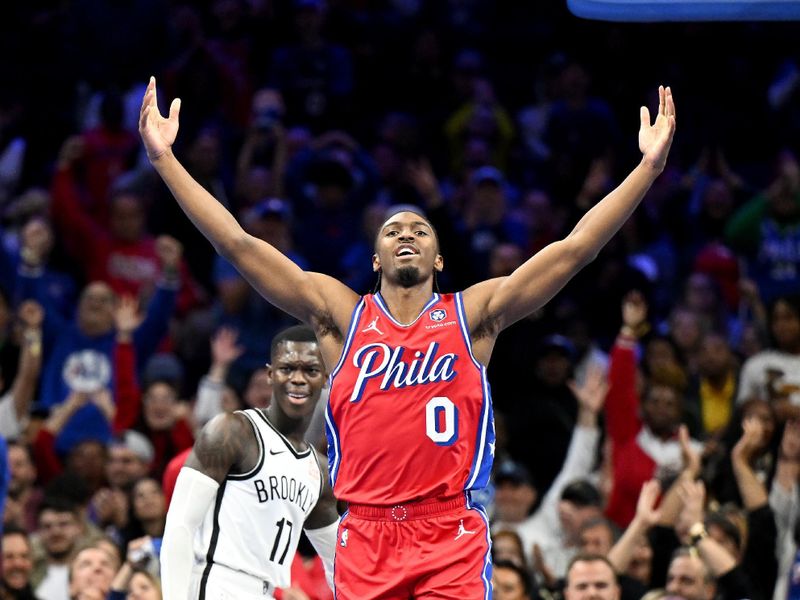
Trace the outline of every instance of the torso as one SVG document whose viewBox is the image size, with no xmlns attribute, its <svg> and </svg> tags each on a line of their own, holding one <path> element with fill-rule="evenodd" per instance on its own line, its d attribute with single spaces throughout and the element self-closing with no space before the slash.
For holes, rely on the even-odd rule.
<svg viewBox="0 0 800 600">
<path fill-rule="evenodd" d="M 211 572 L 215 563 L 282 587 L 289 585 L 291 563 L 297 547 L 304 522 L 319 499 L 324 478 L 315 453 L 311 447 L 299 453 L 284 436 L 275 429 L 260 410 L 249 409 L 240 413 L 253 427 L 258 450 L 256 463 L 248 472 L 229 475 L 219 489 L 214 507 L 207 515 L 194 541 L 195 561 L 199 564 L 205 563 L 205 572 Z"/>
<path fill-rule="evenodd" d="M 364 297 L 354 311 L 344 341 L 339 363 L 332 372 L 329 405 L 325 416 L 329 440 L 329 467 L 336 496 L 341 500 L 368 504 L 389 505 L 416 499 L 449 496 L 485 486 L 491 467 L 494 443 L 493 419 L 485 370 L 473 355 L 461 295 L 434 295 L 413 322 L 404 325 L 393 318 L 380 295 Z"/>
</svg>

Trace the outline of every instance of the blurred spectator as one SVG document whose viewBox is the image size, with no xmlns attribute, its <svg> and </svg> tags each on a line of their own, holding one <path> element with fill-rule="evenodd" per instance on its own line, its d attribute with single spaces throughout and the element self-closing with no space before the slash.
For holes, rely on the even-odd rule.
<svg viewBox="0 0 800 600">
<path fill-rule="evenodd" d="M 636 501 L 643 483 L 655 476 L 666 481 L 681 470 L 681 447 L 676 435 L 683 418 L 685 376 L 663 368 L 650 373 L 642 393 L 637 385 L 636 340 L 646 327 L 647 307 L 641 294 L 631 293 L 624 301 L 622 306 L 623 326 L 612 350 L 609 372 L 609 391 L 605 408 L 606 428 L 611 444 L 613 471 L 613 485 L 606 510 L 606 515 L 621 527 L 627 527 L 635 513 Z"/>
<path fill-rule="evenodd" d="M 492 555 L 494 564 L 500 561 L 509 561 L 521 567 L 526 567 L 527 563 L 522 541 L 519 535 L 513 531 L 508 529 L 499 529 L 492 532 Z"/>
<path fill-rule="evenodd" d="M 776 299 L 771 306 L 769 313 L 769 328 L 773 342 L 772 347 L 750 357 L 742 366 L 736 403 L 741 403 L 749 399 L 758 398 L 773 403 L 781 418 L 796 418 L 800 411 L 797 407 L 800 403 L 800 296 L 783 296 Z"/>
<path fill-rule="evenodd" d="M 497 600 L 529 600 L 533 599 L 531 578 L 524 566 L 518 564 L 507 560 L 495 560 L 492 565 L 492 583 L 493 597 Z"/>
<path fill-rule="evenodd" d="M 703 337 L 698 357 L 698 376 L 691 379 L 687 397 L 686 415 L 688 423 L 701 426 L 694 433 L 704 438 L 718 436 L 729 422 L 732 416 L 736 395 L 738 367 L 735 357 L 729 344 L 723 334 L 711 332 Z"/>
<path fill-rule="evenodd" d="M 41 547 L 36 549 L 31 580 L 37 597 L 55 600 L 69 600 L 69 566 L 83 532 L 81 521 L 76 506 L 69 501 L 51 498 L 44 501 L 40 508 L 37 534 L 41 542 Z"/>
<path fill-rule="evenodd" d="M 108 550 L 101 546 L 97 545 L 87 547 L 77 552 L 69 567 L 69 584 L 68 588 L 70 600 L 94 600 L 105 597 L 111 588 L 111 584 L 119 564 L 118 557 L 110 554 Z M 43 596 L 48 597 L 56 598 L 56 596 Z"/>
<path fill-rule="evenodd" d="M 566 455 L 577 417 L 579 403 L 568 384 L 571 378 L 575 355 L 574 347 L 564 336 L 552 335 L 541 341 L 538 354 L 533 363 L 533 370 L 524 401 L 517 400 L 506 412 L 509 437 L 508 449 L 512 456 L 524 464 L 532 474 L 541 493 L 547 491 L 560 469 Z M 545 464 L 534 457 L 545 455 L 552 457 Z"/>
<path fill-rule="evenodd" d="M 270 70 L 270 83 L 282 91 L 289 109 L 288 116 L 290 122 L 307 124 L 318 130 L 345 122 L 349 112 L 348 105 L 354 87 L 352 58 L 348 49 L 326 41 L 323 31 L 328 8 L 325 0 L 293 0 L 294 24 L 297 36 L 297 42 L 275 49 Z"/>
<path fill-rule="evenodd" d="M 111 589 L 108 600 L 161 600 L 162 596 L 160 583 L 152 573 L 149 567 L 150 563 L 157 562 L 157 557 L 152 550 L 154 546 L 152 538 L 146 536 L 131 541 L 127 545 L 126 557 L 122 565 L 116 573 L 111 584 Z"/>
<path fill-rule="evenodd" d="M 604 556 L 588 554 L 586 555 L 580 554 L 573 559 L 566 571 L 564 594 L 565 600 L 588 600 L 592 598 L 599 600 L 620 600 L 620 590 L 613 567 Z"/>
<path fill-rule="evenodd" d="M 0 549 L 0 567 L 2 575 L 0 579 L 0 596 L 17 600 L 35 600 L 37 596 L 34 595 L 30 580 L 33 566 L 31 542 L 25 529 L 14 526 L 6 526 L 2 533 L 2 543 Z"/>
<path fill-rule="evenodd" d="M 800 166 L 795 155 L 790 151 L 784 151 L 776 157 L 775 178 L 768 188 L 739 209 L 731 218 L 726 228 L 726 238 L 734 248 L 744 254 L 748 262 L 748 274 L 758 285 L 762 297 L 768 304 L 780 296 L 800 293 L 800 255 L 797 250 L 800 239 Z"/>
<path fill-rule="evenodd" d="M 178 309 L 184 313 L 199 301 L 199 293 L 181 256 L 182 251 L 176 240 L 168 236 L 153 238 L 146 231 L 147 200 L 139 191 L 123 188 L 111 190 L 108 202 L 108 224 L 103 223 L 83 206 L 75 177 L 76 162 L 86 153 L 85 142 L 77 138 L 69 138 L 62 149 L 52 187 L 53 203 L 51 208 L 56 227 L 67 242 L 67 248 L 73 259 L 83 266 L 85 278 L 89 281 L 102 281 L 108 283 L 114 292 L 148 299 L 161 280 L 177 279 L 179 283 Z M 35 264 L 40 264 L 43 259 L 40 255 Z"/>
<path fill-rule="evenodd" d="M 3 515 L 3 522 L 23 528 L 29 532 L 36 530 L 39 506 L 42 501 L 43 495 L 41 487 L 36 484 L 37 478 L 37 469 L 30 448 L 23 441 L 11 441 L 8 445 L 8 461 L 10 476 L 5 511 Z"/>
<path fill-rule="evenodd" d="M 39 379 L 42 357 L 42 325 L 44 314 L 42 307 L 34 301 L 27 301 L 20 305 L 18 312 L 20 335 L 22 342 L 18 370 L 9 390 L 0 399 L 0 436 L 14 440 L 22 437 L 29 421 L 29 415 Z"/>
</svg>

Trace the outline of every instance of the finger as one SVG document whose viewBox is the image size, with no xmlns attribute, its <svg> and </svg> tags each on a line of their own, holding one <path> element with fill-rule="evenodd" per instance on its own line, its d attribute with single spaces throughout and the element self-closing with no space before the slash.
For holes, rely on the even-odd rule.
<svg viewBox="0 0 800 600">
<path fill-rule="evenodd" d="M 675 117 L 676 115 L 674 101 L 670 87 L 668 86 L 666 89 L 666 114 L 669 116 Z"/>
<path fill-rule="evenodd" d="M 658 115 L 665 115 L 665 102 L 666 104 L 665 97 L 666 95 L 664 86 L 659 86 L 659 110 Z"/>
<path fill-rule="evenodd" d="M 148 85 L 149 88 L 152 93 L 153 102 L 156 107 L 157 105 L 157 86 L 156 81 L 154 76 L 151 76 L 150 81 Z"/>
<path fill-rule="evenodd" d="M 645 128 L 651 125 L 649 109 L 645 106 L 640 107 L 640 115 L 641 127 Z"/>
<path fill-rule="evenodd" d="M 175 98 L 172 102 L 170 106 L 169 115 L 169 121 L 173 121 L 177 120 L 180 112 L 181 101 L 179 98 Z"/>
</svg>

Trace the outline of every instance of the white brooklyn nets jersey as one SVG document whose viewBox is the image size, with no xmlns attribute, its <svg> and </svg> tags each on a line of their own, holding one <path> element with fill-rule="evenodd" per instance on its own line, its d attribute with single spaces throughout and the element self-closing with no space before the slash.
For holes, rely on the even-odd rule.
<svg viewBox="0 0 800 600">
<path fill-rule="evenodd" d="M 275 429 L 260 410 L 239 411 L 252 423 L 259 446 L 259 458 L 256 466 L 247 473 L 228 476 L 219 489 L 213 509 L 209 511 L 195 539 L 194 546 L 196 565 L 203 568 L 198 598 L 205 598 L 205 585 L 217 565 L 246 574 L 278 587 L 287 587 L 290 583 L 290 566 L 297 547 L 304 522 L 320 497 L 323 478 L 315 452 L 311 449 L 298 453 L 282 434 Z"/>
</svg>

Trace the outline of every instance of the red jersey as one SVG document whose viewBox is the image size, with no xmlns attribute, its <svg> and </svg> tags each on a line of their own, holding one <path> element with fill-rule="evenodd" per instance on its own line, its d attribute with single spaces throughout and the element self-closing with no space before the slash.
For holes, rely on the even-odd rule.
<svg viewBox="0 0 800 600">
<path fill-rule="evenodd" d="M 412 323 L 401 324 L 391 316 L 380 294 L 364 296 L 354 311 L 339 363 L 331 374 L 329 402 L 326 413 L 329 467 L 336 497 L 349 502 L 380 505 L 391 505 L 419 499 L 452 496 L 467 490 L 483 488 L 487 484 L 494 454 L 494 428 L 489 387 L 485 369 L 473 356 L 461 293 L 440 295 L 435 294 Z"/>
</svg>

